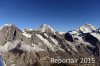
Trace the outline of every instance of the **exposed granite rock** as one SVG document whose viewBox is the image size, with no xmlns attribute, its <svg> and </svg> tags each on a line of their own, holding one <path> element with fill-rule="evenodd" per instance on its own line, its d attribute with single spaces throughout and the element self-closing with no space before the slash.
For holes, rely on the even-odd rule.
<svg viewBox="0 0 100 66">
<path fill-rule="evenodd" d="M 4 25 L 0 31 L 0 50 L 2 57 L 3 61 L 5 62 L 6 66 L 87 66 L 85 65 L 94 66 L 99 66 L 100 64 L 100 40 L 98 39 L 90 33 L 84 33 L 77 31 L 76 32 L 75 34 L 68 32 L 64 34 L 59 34 L 59 32 L 54 31 L 51 27 L 45 24 L 46 25 L 40 26 L 42 27 L 36 30 L 28 30 L 22 31 L 19 29 L 14 25 Z M 77 63 L 73 64 L 62 64 L 64 63 L 59 64 L 55 63 L 51 63 L 51 58 L 66 59 L 76 58 L 79 59 Z M 80 64 L 80 58 L 94 58 L 96 62 L 97 63 L 89 64 Z M 99 35 L 99 32 L 98 31 L 94 31 L 97 32 Z M 89 27 L 91 27 L 90 25 Z M 79 34 L 76 34 L 77 33 Z M 78 39 L 75 39 L 76 38 Z"/>
</svg>

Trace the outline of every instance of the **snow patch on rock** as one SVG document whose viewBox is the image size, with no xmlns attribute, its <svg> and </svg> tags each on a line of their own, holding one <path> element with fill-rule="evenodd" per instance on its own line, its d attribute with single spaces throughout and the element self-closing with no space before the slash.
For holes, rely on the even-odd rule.
<svg viewBox="0 0 100 66">
<path fill-rule="evenodd" d="M 49 41 L 39 34 L 36 34 L 36 36 L 40 38 L 47 46 L 48 48 L 54 52 L 56 51 L 56 48 L 55 50 L 56 46 L 51 44 Z"/>
<path fill-rule="evenodd" d="M 100 34 L 96 33 L 91 33 L 91 35 L 92 35 L 98 39 L 99 41 L 100 39 Z"/>
<path fill-rule="evenodd" d="M 28 33 L 24 32 L 23 31 L 23 35 L 27 37 L 25 38 L 31 38 L 32 35 Z"/>
<path fill-rule="evenodd" d="M 74 31 L 69 32 L 70 34 L 75 35 L 79 35 L 79 32 L 74 30 Z"/>
<path fill-rule="evenodd" d="M 56 46 L 57 44 L 58 46 L 58 41 L 55 39 L 51 37 L 50 38 Z"/>
<path fill-rule="evenodd" d="M 48 39 L 48 36 L 45 32 L 44 34 Z"/>
<path fill-rule="evenodd" d="M 62 35 L 66 33 L 67 32 L 59 32 L 60 35 Z"/>
</svg>

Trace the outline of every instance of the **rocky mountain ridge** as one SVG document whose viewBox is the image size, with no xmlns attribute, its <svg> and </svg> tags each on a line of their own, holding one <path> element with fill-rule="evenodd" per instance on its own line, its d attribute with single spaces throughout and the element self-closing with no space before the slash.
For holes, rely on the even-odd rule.
<svg viewBox="0 0 100 66">
<path fill-rule="evenodd" d="M 18 28 L 14 25 L 8 24 L 4 24 L 0 29 L 0 52 L 5 65 L 6 66 L 58 66 L 60 65 L 58 64 L 52 64 L 50 61 L 51 58 L 94 58 L 96 62 L 93 64 L 88 64 L 90 66 L 99 66 L 100 64 L 100 29 L 98 29 L 90 24 L 87 24 L 82 26 L 78 29 L 72 31 L 66 32 L 58 32 L 56 31 L 48 25 L 46 24 L 42 25 L 40 28 L 33 30 L 35 29 L 26 29 L 23 31 Z M 83 64 L 77 63 L 75 64 L 69 64 L 69 65 L 80 66 L 86 66 L 87 64 Z M 59 66 L 69 66 L 66 64 L 63 64 Z M 66 27 L 65 29 L 67 29 Z"/>
</svg>

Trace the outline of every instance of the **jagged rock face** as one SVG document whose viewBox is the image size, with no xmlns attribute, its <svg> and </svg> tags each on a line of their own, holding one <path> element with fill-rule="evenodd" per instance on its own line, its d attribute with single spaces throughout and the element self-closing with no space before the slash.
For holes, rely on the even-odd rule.
<svg viewBox="0 0 100 66">
<path fill-rule="evenodd" d="M 14 26 L 16 25 L 6 25 L 2 26 L 2 27 L 0 31 L 0 45 L 2 45 L 6 43 L 8 41 L 12 41 L 17 39 L 21 39 L 21 32 L 22 34 L 21 30 L 20 30 L 16 27 Z"/>
<path fill-rule="evenodd" d="M 84 27 L 84 29 L 89 30 L 89 31 L 77 30 L 72 31 L 65 33 L 62 34 L 62 33 L 54 31 L 51 27 L 45 24 L 40 28 L 35 30 L 31 29 L 26 29 L 23 31 L 22 31 L 15 26 L 13 25 L 5 24 L 7 25 L 2 26 L 2 28 L 0 28 L 0 50 L 3 60 L 6 65 L 7 66 L 58 66 L 58 64 L 52 64 L 50 61 L 51 58 L 84 58 L 91 58 L 91 57 L 96 59 L 96 63 L 92 66 L 99 66 L 100 60 L 100 40 L 98 36 L 100 36 L 99 32 L 95 30 L 95 32 L 93 32 L 91 31 L 93 27 L 93 25 L 91 28 L 91 25 L 84 25 L 90 27 Z M 60 66 L 67 66 L 70 64 L 60 64 Z M 80 64 L 80 66 L 86 66 L 82 64 L 82 65 Z M 76 66 L 79 64 L 77 63 L 78 64 L 73 64 Z"/>
</svg>

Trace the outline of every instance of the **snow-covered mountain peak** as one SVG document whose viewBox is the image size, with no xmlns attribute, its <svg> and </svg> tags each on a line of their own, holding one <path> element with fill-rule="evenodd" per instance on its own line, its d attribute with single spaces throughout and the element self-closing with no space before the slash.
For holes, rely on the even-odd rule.
<svg viewBox="0 0 100 66">
<path fill-rule="evenodd" d="M 11 26 L 15 27 L 15 25 L 13 24 L 5 24 L 2 26 L 0 27 L 13 27 Z"/>
<path fill-rule="evenodd" d="M 5 27 L 11 27 L 11 26 L 15 27 L 15 25 L 11 24 L 4 24 L 4 25 L 0 27 L 0 31 L 1 30 Z"/>
<path fill-rule="evenodd" d="M 55 30 L 48 25 L 47 24 L 43 24 L 40 28 L 40 31 L 45 32 L 51 32 L 55 33 Z"/>
<path fill-rule="evenodd" d="M 12 26 L 12 24 L 4 24 L 4 26 Z"/>
<path fill-rule="evenodd" d="M 42 27 L 49 26 L 48 24 L 43 24 Z"/>
<path fill-rule="evenodd" d="M 49 25 L 45 24 L 44 24 L 40 27 L 43 28 L 51 28 Z"/>
<path fill-rule="evenodd" d="M 91 31 L 96 30 L 96 27 L 95 27 L 90 24 L 86 24 L 82 26 L 78 29 L 84 33 L 93 32 Z"/>
</svg>

